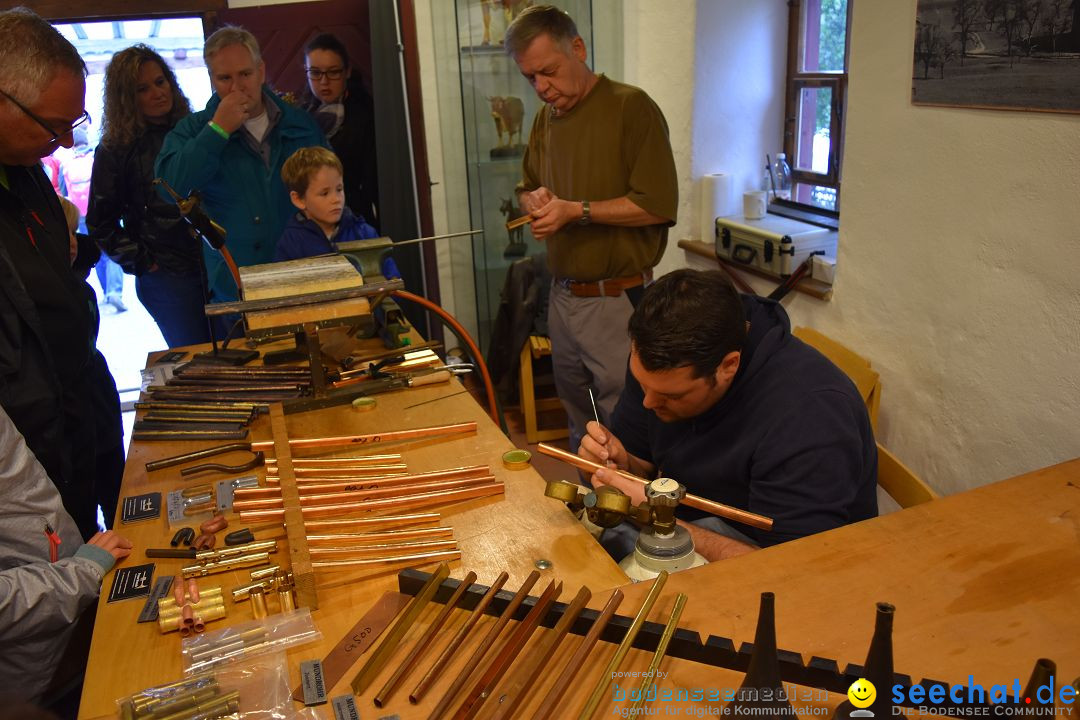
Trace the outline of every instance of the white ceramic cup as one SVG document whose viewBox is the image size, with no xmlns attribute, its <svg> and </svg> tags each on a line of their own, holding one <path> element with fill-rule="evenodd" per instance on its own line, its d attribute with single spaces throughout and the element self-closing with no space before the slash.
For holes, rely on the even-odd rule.
<svg viewBox="0 0 1080 720">
<path fill-rule="evenodd" d="M 767 193 L 764 191 L 750 191 L 743 194 L 743 204 L 744 218 L 754 220 L 765 217 L 767 208 Z"/>
</svg>

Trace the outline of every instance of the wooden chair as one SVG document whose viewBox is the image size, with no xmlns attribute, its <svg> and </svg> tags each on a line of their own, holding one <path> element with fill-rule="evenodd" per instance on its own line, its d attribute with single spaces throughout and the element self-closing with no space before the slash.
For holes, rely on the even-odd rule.
<svg viewBox="0 0 1080 720">
<path fill-rule="evenodd" d="M 798 327 L 793 330 L 793 335 L 815 348 L 841 369 L 852 380 L 866 404 L 873 430 L 877 434 L 877 425 L 882 389 L 879 373 L 871 367 L 870 361 L 842 344 L 811 328 Z M 940 497 L 936 492 L 879 442 L 878 447 L 878 485 L 903 508 L 910 507 Z"/>
<path fill-rule="evenodd" d="M 562 427 L 554 429 L 538 429 L 538 413 L 549 410 L 562 409 L 561 403 L 557 397 L 536 397 L 533 362 L 551 354 L 551 344 L 547 336 L 531 335 L 523 345 L 520 356 L 519 369 L 519 393 L 521 407 L 525 422 L 525 431 L 527 442 L 531 444 L 566 438 L 569 433 L 564 419 Z"/>
</svg>

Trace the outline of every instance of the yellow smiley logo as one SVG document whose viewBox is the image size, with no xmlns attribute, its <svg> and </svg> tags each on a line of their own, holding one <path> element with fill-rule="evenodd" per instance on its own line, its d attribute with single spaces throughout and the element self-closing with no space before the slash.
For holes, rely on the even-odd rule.
<svg viewBox="0 0 1080 720">
<path fill-rule="evenodd" d="M 873 704 L 876 697 L 876 688 L 871 682 L 861 677 L 860 679 L 851 684 L 847 693 L 848 698 L 852 705 L 861 709 L 866 708 Z"/>
</svg>

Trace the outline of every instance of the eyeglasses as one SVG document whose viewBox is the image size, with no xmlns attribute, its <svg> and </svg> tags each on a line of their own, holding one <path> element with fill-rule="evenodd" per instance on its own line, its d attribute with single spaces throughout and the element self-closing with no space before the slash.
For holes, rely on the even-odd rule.
<svg viewBox="0 0 1080 720">
<path fill-rule="evenodd" d="M 90 121 L 91 117 L 89 113 L 85 110 L 79 118 L 66 127 L 59 131 L 53 128 L 40 117 L 30 110 L 4 90 L 0 89 L 0 95 L 4 96 L 24 113 L 32 119 L 51 135 L 51 141 L 56 142 L 62 137 L 71 133 L 80 126 Z"/>
<path fill-rule="evenodd" d="M 307 68 L 306 72 L 308 77 L 315 82 L 319 82 L 325 77 L 330 80 L 338 80 L 342 78 L 345 72 L 345 68 L 338 67 L 329 69 L 324 71 L 318 68 Z"/>
</svg>

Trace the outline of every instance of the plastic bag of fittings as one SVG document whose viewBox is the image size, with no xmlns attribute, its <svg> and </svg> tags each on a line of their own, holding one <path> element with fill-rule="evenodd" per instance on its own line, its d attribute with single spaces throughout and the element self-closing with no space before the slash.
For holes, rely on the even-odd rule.
<svg viewBox="0 0 1080 720">
<path fill-rule="evenodd" d="M 323 639 L 322 635 L 313 622 L 308 608 L 300 608 L 289 612 L 276 614 L 260 619 L 237 624 L 223 629 L 183 639 L 181 643 L 181 650 L 185 674 L 189 675 L 204 672 L 231 663 L 242 661 L 267 653 L 281 651 L 291 647 Z"/>
<path fill-rule="evenodd" d="M 230 718 L 236 720 L 295 720 L 316 716 L 295 713 L 290 696 L 288 667 L 285 654 L 280 652 L 257 657 L 241 664 L 232 664 L 207 673 L 201 673 L 179 681 L 149 688 L 117 701 L 121 720 L 136 720 L 156 718 Z"/>
</svg>

